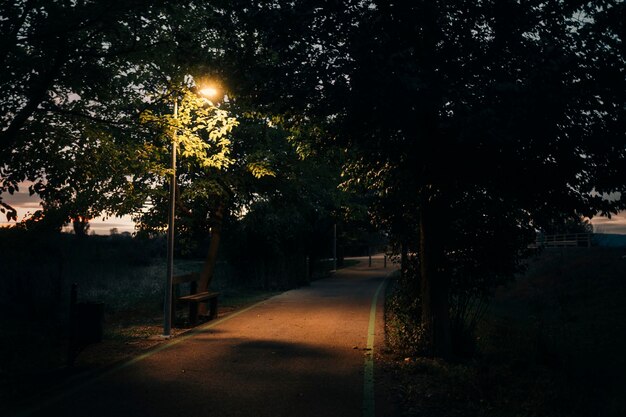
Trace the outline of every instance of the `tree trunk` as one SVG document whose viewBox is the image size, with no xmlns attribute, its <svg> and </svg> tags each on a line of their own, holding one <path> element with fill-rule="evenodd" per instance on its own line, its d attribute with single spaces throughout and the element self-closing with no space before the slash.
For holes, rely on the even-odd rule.
<svg viewBox="0 0 626 417">
<path fill-rule="evenodd" d="M 203 266 L 198 284 L 198 291 L 206 291 L 209 289 L 214 273 L 217 260 L 217 257 L 221 236 L 223 220 L 223 214 L 224 208 L 221 202 L 216 209 L 212 219 L 211 236 L 209 250 Z M 198 312 L 203 315 L 207 315 L 207 306 L 204 304 L 200 304 Z"/>
<path fill-rule="evenodd" d="M 400 274 L 401 278 L 405 279 L 408 269 L 408 245 L 406 242 L 402 242 L 401 245 L 401 253 L 400 270 Z"/>
<path fill-rule="evenodd" d="M 449 280 L 447 275 L 440 270 L 444 260 L 442 231 L 437 232 L 436 228 L 446 221 L 445 217 L 433 202 L 432 197 L 423 199 L 419 217 L 419 250 L 421 289 L 422 323 L 425 347 L 428 355 L 434 357 L 449 358 L 452 350 L 451 341 L 449 305 Z"/>
</svg>

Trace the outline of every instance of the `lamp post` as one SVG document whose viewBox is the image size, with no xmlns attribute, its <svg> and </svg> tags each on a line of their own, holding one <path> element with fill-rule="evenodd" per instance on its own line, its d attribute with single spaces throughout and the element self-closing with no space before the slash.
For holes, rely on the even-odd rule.
<svg viewBox="0 0 626 417">
<path fill-rule="evenodd" d="M 175 226 L 176 185 L 176 163 L 177 143 L 176 139 L 177 127 L 174 127 L 172 135 L 171 166 L 170 164 L 171 174 L 169 185 L 169 205 L 168 218 L 167 241 L 167 258 L 166 281 L 164 300 L 164 311 L 163 338 L 167 338 L 171 337 L 171 331 L 173 311 L 172 295 L 173 283 L 174 238 Z M 197 90 L 198 94 L 207 97 L 212 97 L 217 96 L 218 90 L 213 87 L 206 87 Z M 175 96 L 174 103 L 174 119 L 177 123 L 178 117 L 178 100 Z"/>
<path fill-rule="evenodd" d="M 175 204 L 176 198 L 175 194 L 176 184 L 176 155 L 177 149 L 175 129 L 172 138 L 171 161 L 171 175 L 169 185 L 169 205 L 168 218 L 167 241 L 167 263 L 166 282 L 164 302 L 164 314 L 163 337 L 168 339 L 171 335 L 172 313 L 172 298 L 173 276 L 174 237 L 175 219 Z M 174 119 L 178 120 L 178 101 L 175 97 L 174 106 Z"/>
<path fill-rule="evenodd" d="M 337 225 L 336 222 L 333 226 L 333 271 L 337 271 Z"/>
</svg>

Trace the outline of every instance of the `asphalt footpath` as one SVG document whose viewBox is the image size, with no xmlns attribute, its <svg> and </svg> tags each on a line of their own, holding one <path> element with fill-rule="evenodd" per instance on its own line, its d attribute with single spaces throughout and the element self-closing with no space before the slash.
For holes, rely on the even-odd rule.
<svg viewBox="0 0 626 417">
<path fill-rule="evenodd" d="M 24 416 L 136 417 L 145 416 L 213 416 L 217 417 L 244 416 L 264 417 L 303 416 L 374 417 L 383 405 L 375 403 L 375 362 L 372 355 L 384 340 L 383 317 L 384 287 L 392 267 L 384 268 L 382 256 L 376 256 L 370 268 L 367 258 L 359 258 L 359 265 L 339 270 L 330 277 L 313 282 L 310 286 L 289 291 L 201 326 L 193 333 L 172 340 L 153 350 L 70 389 L 42 404 L 36 404 L 17 415 Z"/>
</svg>

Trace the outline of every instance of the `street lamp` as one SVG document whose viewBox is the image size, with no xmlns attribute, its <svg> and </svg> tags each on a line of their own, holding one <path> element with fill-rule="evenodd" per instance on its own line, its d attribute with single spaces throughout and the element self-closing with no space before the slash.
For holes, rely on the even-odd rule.
<svg viewBox="0 0 626 417">
<path fill-rule="evenodd" d="M 174 254 L 175 209 L 176 199 L 176 161 L 177 145 L 176 141 L 177 127 L 174 127 L 172 138 L 171 165 L 171 175 L 169 185 L 169 207 L 167 237 L 167 257 L 166 284 L 164 302 L 164 313 L 163 338 L 167 338 L 171 337 L 172 313 L 173 262 Z M 198 94 L 208 98 L 217 97 L 218 93 L 217 87 L 209 86 L 205 86 L 196 90 Z M 178 121 L 178 98 L 174 97 L 174 120 Z"/>
<path fill-rule="evenodd" d="M 210 86 L 206 86 L 198 90 L 198 93 L 203 96 L 208 98 L 212 98 L 217 96 L 218 95 L 218 91 L 216 87 Z"/>
</svg>

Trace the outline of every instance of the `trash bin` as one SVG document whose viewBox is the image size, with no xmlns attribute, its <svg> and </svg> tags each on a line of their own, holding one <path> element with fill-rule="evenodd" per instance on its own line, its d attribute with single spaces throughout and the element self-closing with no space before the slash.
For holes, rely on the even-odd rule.
<svg viewBox="0 0 626 417">
<path fill-rule="evenodd" d="M 104 303 L 81 302 L 74 305 L 72 314 L 71 327 L 71 338 L 74 345 L 83 347 L 87 345 L 101 342 L 103 338 Z"/>
<path fill-rule="evenodd" d="M 88 345 L 101 342 L 103 338 L 104 312 L 104 303 L 88 302 L 77 302 L 78 285 L 73 283 L 71 291 L 69 325 L 69 332 L 68 355 L 67 366 L 72 367 L 77 356 Z"/>
</svg>

